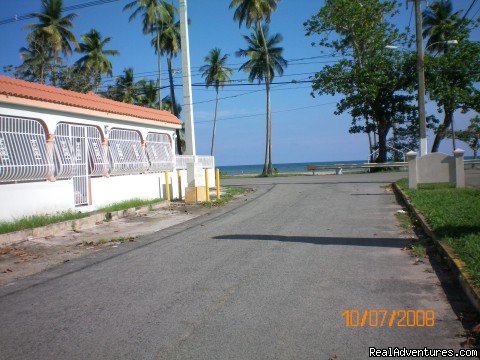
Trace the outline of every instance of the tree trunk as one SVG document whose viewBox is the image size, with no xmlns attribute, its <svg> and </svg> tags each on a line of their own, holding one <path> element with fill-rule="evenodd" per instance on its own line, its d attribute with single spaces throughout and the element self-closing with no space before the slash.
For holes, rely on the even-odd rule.
<svg viewBox="0 0 480 360">
<path fill-rule="evenodd" d="M 451 110 L 444 109 L 445 113 L 444 120 L 443 122 L 438 129 L 433 143 L 431 153 L 438 152 L 438 150 L 441 141 L 445 138 L 448 127 L 450 126 L 453 118 L 453 111 Z"/>
<path fill-rule="evenodd" d="M 177 107 L 175 93 L 173 77 L 172 59 L 172 55 L 170 54 L 167 58 L 167 62 L 169 77 L 170 92 L 171 104 L 171 113 L 177 117 L 180 115 L 178 114 L 177 113 Z M 178 156 L 183 154 L 181 143 L 180 134 L 180 129 L 176 129 L 176 146 Z"/>
<path fill-rule="evenodd" d="M 385 125 L 379 125 L 378 130 L 378 141 L 379 149 L 378 156 L 376 160 L 377 163 L 383 163 L 387 161 L 387 132 L 388 132 Z"/>
<path fill-rule="evenodd" d="M 266 148 L 264 168 L 263 167 L 262 175 L 265 176 L 271 175 L 273 172 L 272 166 L 271 147 L 271 121 L 270 98 L 270 83 L 269 54 L 264 32 L 260 22 L 258 20 L 257 25 L 261 34 L 264 46 L 266 66 L 265 72 L 266 94 L 267 100 L 266 109 L 267 113 L 266 118 Z"/>
<path fill-rule="evenodd" d="M 473 149 L 473 153 L 474 159 L 477 159 L 477 152 L 478 150 L 477 149 Z"/>
<path fill-rule="evenodd" d="M 216 129 L 217 115 L 218 104 L 219 98 L 219 92 L 217 87 L 216 92 L 216 101 L 215 110 L 213 127 L 211 145 L 211 150 L 210 155 L 213 156 L 214 152 L 214 145 Z"/>
</svg>

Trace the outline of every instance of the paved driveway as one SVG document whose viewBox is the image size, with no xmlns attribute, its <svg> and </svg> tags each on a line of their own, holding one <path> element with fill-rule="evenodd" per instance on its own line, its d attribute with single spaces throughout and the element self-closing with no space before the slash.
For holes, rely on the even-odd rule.
<svg viewBox="0 0 480 360">
<path fill-rule="evenodd" d="M 224 183 L 257 187 L 256 192 L 207 216 L 164 230 L 141 241 L 102 251 L 0 289 L 0 359 L 328 359 L 335 355 L 340 359 L 367 359 L 369 346 L 384 347 L 392 346 L 446 348 L 459 348 L 461 325 L 448 302 L 437 277 L 428 264 L 413 265 L 414 261 L 403 248 L 406 242 L 393 214 L 399 209 L 393 195 L 382 188 L 398 175 L 383 174 L 230 180 Z M 397 327 L 397 321 L 390 327 L 346 327 L 342 312 L 348 309 L 384 309 L 391 310 L 428 309 L 435 311 L 437 320 L 435 327 Z"/>
</svg>

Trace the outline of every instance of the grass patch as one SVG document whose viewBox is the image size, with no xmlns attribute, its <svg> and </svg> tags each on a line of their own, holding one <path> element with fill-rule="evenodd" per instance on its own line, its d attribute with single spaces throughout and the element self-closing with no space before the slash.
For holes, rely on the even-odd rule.
<svg viewBox="0 0 480 360">
<path fill-rule="evenodd" d="M 403 229 L 408 230 L 412 230 L 412 225 L 411 220 L 407 212 L 397 212 L 395 215 L 400 224 Z"/>
<path fill-rule="evenodd" d="M 49 215 L 36 215 L 28 216 L 17 219 L 13 221 L 5 222 L 0 222 L 0 234 L 35 228 L 45 226 L 50 224 L 79 219 L 83 218 L 89 215 L 88 213 L 84 213 L 72 211 L 67 211 Z"/>
<path fill-rule="evenodd" d="M 201 204 L 205 207 L 211 208 L 212 207 L 224 205 L 226 203 L 230 201 L 236 196 L 244 194 L 249 192 L 253 190 L 248 188 L 232 187 L 225 187 L 225 192 L 220 197 L 220 199 L 216 199 L 210 202 L 202 202 Z"/>
<path fill-rule="evenodd" d="M 459 258 L 465 262 L 468 271 L 472 277 L 476 285 L 480 287 L 480 189 L 470 188 L 457 189 L 451 184 L 428 184 L 420 185 L 418 189 L 408 189 L 408 183 L 406 178 L 396 182 L 408 196 L 413 205 L 421 212 L 433 230 L 439 237 L 444 242 L 450 245 L 454 250 Z"/>
<path fill-rule="evenodd" d="M 148 205 L 153 206 L 151 205 L 159 203 L 163 201 L 163 199 L 158 198 L 156 199 L 148 200 L 138 199 L 134 199 L 118 202 L 113 203 L 102 208 L 98 210 L 102 212 L 108 212 L 106 213 L 112 212 L 129 209 L 130 208 L 134 208 Z"/>
<path fill-rule="evenodd" d="M 424 245 L 419 243 L 415 243 L 417 244 L 412 244 L 411 249 L 413 255 L 418 258 L 422 258 L 426 257 L 426 250 Z"/>
</svg>

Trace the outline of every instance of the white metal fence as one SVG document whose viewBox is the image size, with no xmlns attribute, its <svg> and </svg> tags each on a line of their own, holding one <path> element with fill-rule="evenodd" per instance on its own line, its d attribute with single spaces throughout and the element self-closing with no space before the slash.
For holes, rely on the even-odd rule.
<svg viewBox="0 0 480 360">
<path fill-rule="evenodd" d="M 175 168 L 174 158 L 171 141 L 169 136 L 165 134 L 153 133 L 148 133 L 146 140 L 146 150 L 150 163 L 149 172 L 171 171 Z"/>
<path fill-rule="evenodd" d="M 148 163 L 145 152 L 142 146 L 140 134 L 136 131 L 119 129 L 112 129 L 109 134 L 109 155 L 112 175 L 119 175 L 136 174 L 148 171 Z"/>
<path fill-rule="evenodd" d="M 53 169 L 51 160 L 46 145 L 46 133 L 41 123 L 35 120 L 12 117 L 0 116 L 0 182 L 35 180 L 42 180 L 46 178 Z"/>
<path fill-rule="evenodd" d="M 187 169 L 187 164 L 195 162 L 195 157 L 190 155 L 177 155 L 176 158 L 176 168 L 179 169 L 183 169 L 183 170 Z M 209 169 L 213 168 L 214 166 L 214 157 L 210 156 L 197 156 L 197 159 L 202 168 Z"/>
</svg>

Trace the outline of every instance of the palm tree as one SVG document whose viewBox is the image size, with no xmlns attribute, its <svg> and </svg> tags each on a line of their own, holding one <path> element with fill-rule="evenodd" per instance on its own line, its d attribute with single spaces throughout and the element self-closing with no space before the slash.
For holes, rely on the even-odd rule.
<svg viewBox="0 0 480 360">
<path fill-rule="evenodd" d="M 24 79 L 44 84 L 53 69 L 52 62 L 53 58 L 49 52 L 44 48 L 44 44 L 33 41 L 29 43 L 28 47 L 22 47 L 20 50 L 20 55 L 23 61 L 21 65 L 16 68 L 15 72 L 15 76 Z"/>
<path fill-rule="evenodd" d="M 455 34 L 458 29 L 459 21 L 458 12 L 453 12 L 451 0 L 438 0 L 430 5 L 430 7 L 426 8 L 423 13 L 423 22 L 424 26 L 423 37 L 428 39 L 426 48 L 431 52 L 444 53 L 448 48 L 447 41 L 455 39 Z"/>
<path fill-rule="evenodd" d="M 234 13 L 234 20 L 238 21 L 240 28 L 244 22 L 247 28 L 249 28 L 254 25 L 257 33 L 261 35 L 261 42 L 265 47 L 267 44 L 266 35 L 263 31 L 263 22 L 268 24 L 270 21 L 272 13 L 276 10 L 279 0 L 231 0 L 229 8 L 237 7 Z M 267 96 L 267 124 L 266 135 L 267 139 L 266 152 L 266 158 L 263 170 L 262 175 L 272 174 L 273 171 L 271 161 L 271 124 L 269 96 Z M 269 53 L 266 47 L 263 48 L 264 52 L 266 56 L 265 65 L 270 64 Z M 269 84 L 271 82 L 270 73 L 266 68 L 264 72 L 266 76 L 265 82 Z"/>
<path fill-rule="evenodd" d="M 231 68 L 225 67 L 228 59 L 228 53 L 222 56 L 220 48 L 213 48 L 205 58 L 206 65 L 202 66 L 200 69 L 202 75 L 205 79 L 206 87 L 214 86 L 216 91 L 216 101 L 214 119 L 212 136 L 211 147 L 211 156 L 213 156 L 214 144 L 216 128 L 217 115 L 219 96 L 219 89 L 224 87 L 224 84 L 230 81 L 230 77 L 234 71 Z"/>
<path fill-rule="evenodd" d="M 136 18 L 137 15 L 142 14 L 143 32 L 145 34 L 150 34 L 156 31 L 157 33 L 157 44 L 156 49 L 160 48 L 158 32 L 161 32 L 161 27 L 156 27 L 156 24 L 167 22 L 174 8 L 172 4 L 170 4 L 163 0 L 134 0 L 124 6 L 123 10 L 126 11 L 135 8 L 135 9 L 128 19 L 131 21 Z M 157 86 L 159 90 L 158 93 L 158 105 L 161 110 L 161 103 L 162 105 L 161 92 L 161 52 L 157 52 L 157 61 L 158 71 Z"/>
<path fill-rule="evenodd" d="M 116 82 L 114 86 L 109 86 L 106 96 L 110 98 L 119 101 L 132 104 L 137 104 L 141 102 L 141 97 L 139 85 L 135 83 L 134 78 L 134 73 L 133 68 L 124 68 L 124 73 L 116 78 Z"/>
<path fill-rule="evenodd" d="M 158 108 L 157 100 L 158 101 L 157 95 L 158 93 L 158 89 L 154 80 L 149 80 L 143 79 L 138 81 L 137 85 L 141 94 L 139 99 L 139 103 L 143 106 L 151 108 Z"/>
<path fill-rule="evenodd" d="M 170 15 L 163 21 L 159 21 L 155 26 L 154 32 L 155 30 L 156 35 L 152 40 L 152 45 L 155 48 L 156 52 L 167 56 L 167 61 L 170 91 L 170 95 L 164 98 L 171 102 L 171 104 L 167 106 L 162 105 L 162 109 L 172 112 L 175 116 L 179 117 L 180 113 L 179 110 L 180 106 L 177 106 L 173 76 L 173 58 L 177 56 L 181 49 L 180 21 L 176 21 L 176 15 L 177 11 L 173 6 L 166 9 Z M 182 152 L 181 138 L 180 134 L 181 130 L 177 128 L 176 132 L 177 136 L 177 140 L 176 144 L 177 148 L 177 153 L 181 156 Z"/>
<path fill-rule="evenodd" d="M 267 114 L 266 123 L 266 144 L 265 161 L 262 176 L 270 175 L 273 173 L 271 147 L 271 120 L 270 97 L 270 83 L 274 78 L 276 73 L 281 76 L 285 67 L 287 67 L 287 62 L 282 56 L 283 48 L 278 46 L 283 39 L 279 33 L 269 38 L 269 30 L 267 26 L 256 27 L 254 32 L 249 36 L 243 36 L 248 45 L 247 49 L 241 49 L 235 54 L 240 57 L 247 57 L 250 59 L 242 65 L 239 69 L 249 73 L 248 81 L 252 82 L 256 80 L 260 83 L 265 80 L 266 92 L 266 108 Z"/>
<path fill-rule="evenodd" d="M 96 29 L 92 29 L 86 34 L 81 36 L 84 43 L 79 43 L 79 52 L 86 54 L 75 63 L 84 71 L 92 71 L 94 75 L 95 87 L 97 90 L 100 83 L 102 74 L 112 76 L 112 65 L 107 56 L 116 56 L 120 53 L 116 50 L 105 50 L 104 46 L 111 41 L 111 37 L 102 38 L 101 34 Z"/>
<path fill-rule="evenodd" d="M 34 24 L 29 24 L 24 28 L 33 30 L 27 37 L 29 42 L 40 42 L 44 44 L 44 48 L 48 46 L 48 51 L 52 53 L 54 59 L 58 64 L 60 52 L 66 55 L 73 53 L 71 43 L 77 48 L 78 44 L 74 35 L 70 30 L 73 26 L 72 20 L 78 15 L 73 13 L 63 16 L 63 0 L 41 0 L 42 12 L 29 14 L 31 16 L 37 18 L 39 22 Z"/>
</svg>

